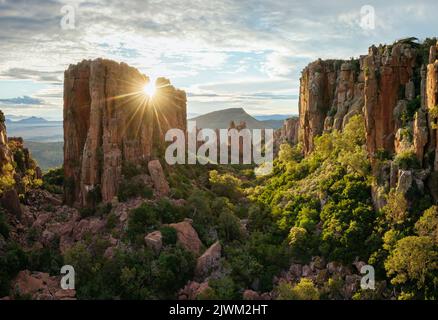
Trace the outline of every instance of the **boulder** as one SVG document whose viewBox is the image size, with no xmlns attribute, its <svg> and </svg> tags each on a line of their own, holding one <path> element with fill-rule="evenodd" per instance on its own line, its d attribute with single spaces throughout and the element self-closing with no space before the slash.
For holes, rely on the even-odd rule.
<svg viewBox="0 0 438 320">
<path fill-rule="evenodd" d="M 195 277 L 199 279 L 203 279 L 209 275 L 211 271 L 218 268 L 220 263 L 221 253 L 221 245 L 218 240 L 206 250 L 197 260 L 195 271 Z"/>
<path fill-rule="evenodd" d="M 398 177 L 399 175 L 398 181 L 397 188 L 396 186 L 396 191 L 403 194 L 406 194 L 409 189 L 411 188 L 413 180 L 412 172 L 408 170 L 399 170 Z"/>
<path fill-rule="evenodd" d="M 199 255 L 202 245 L 197 233 L 193 227 L 191 221 L 188 219 L 184 221 L 177 223 L 169 224 L 169 228 L 170 227 L 174 228 L 177 232 L 177 242 L 182 246 L 189 251 L 193 252 L 195 255 Z"/>
<path fill-rule="evenodd" d="M 245 290 L 243 293 L 243 300 L 261 300 L 261 296 L 255 291 L 251 290 Z"/>
<path fill-rule="evenodd" d="M 292 277 L 296 279 L 300 278 L 303 272 L 303 268 L 301 264 L 292 264 L 289 269 L 289 272 Z"/>
<path fill-rule="evenodd" d="M 162 241 L 162 235 L 160 231 L 153 231 L 145 236 L 144 241 L 145 239 L 145 244 L 150 248 L 156 253 L 158 254 L 161 250 L 163 244 Z"/>
<path fill-rule="evenodd" d="M 18 195 L 16 189 L 10 189 L 6 191 L 5 191 L 1 197 L 0 199 L 0 203 L 2 206 L 4 208 L 14 215 L 19 219 L 21 219 L 23 212 Z"/>
<path fill-rule="evenodd" d="M 60 277 L 49 276 L 49 274 L 40 272 L 30 272 L 29 270 L 19 271 L 17 277 L 13 280 L 12 289 L 13 297 L 19 298 L 20 297 L 26 297 L 35 300 L 68 300 L 75 299 L 76 294 L 75 290 L 63 290 L 60 286 Z"/>
<path fill-rule="evenodd" d="M 195 300 L 199 297 L 198 296 L 204 293 L 208 290 L 210 290 L 210 288 L 208 284 L 208 282 L 204 282 L 200 283 L 195 281 L 189 281 L 184 288 L 181 289 L 178 294 L 178 299 L 181 300 Z"/>
<path fill-rule="evenodd" d="M 162 196 L 166 196 L 169 194 L 170 190 L 168 183 L 164 174 L 164 173 L 163 169 L 159 160 L 153 160 L 148 163 L 148 169 L 154 185 L 155 190 L 157 195 Z"/>
</svg>

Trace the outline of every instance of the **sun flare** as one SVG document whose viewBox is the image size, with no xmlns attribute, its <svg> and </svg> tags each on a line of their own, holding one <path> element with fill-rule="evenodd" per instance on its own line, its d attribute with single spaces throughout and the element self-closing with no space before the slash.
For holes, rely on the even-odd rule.
<svg viewBox="0 0 438 320">
<path fill-rule="evenodd" d="M 155 84 L 151 81 L 143 87 L 143 92 L 150 97 L 152 97 L 154 96 L 156 92 L 156 88 Z"/>
</svg>

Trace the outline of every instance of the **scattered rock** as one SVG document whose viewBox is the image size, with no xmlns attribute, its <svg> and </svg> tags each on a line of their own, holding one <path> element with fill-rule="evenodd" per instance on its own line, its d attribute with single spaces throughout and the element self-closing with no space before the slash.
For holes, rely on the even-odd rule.
<svg viewBox="0 0 438 320">
<path fill-rule="evenodd" d="M 63 290 L 60 286 L 60 277 L 51 277 L 49 274 L 40 272 L 30 272 L 29 270 L 25 270 L 19 272 L 12 284 L 12 289 L 13 297 L 25 297 L 30 298 L 33 300 L 68 300 L 75 299 L 76 294 L 75 290 Z"/>
<path fill-rule="evenodd" d="M 160 196 L 166 196 L 170 193 L 170 188 L 166 179 L 164 173 L 163 169 L 159 160 L 153 160 L 148 163 L 148 169 L 152 179 L 156 193 Z"/>
<path fill-rule="evenodd" d="M 217 241 L 212 245 L 197 259 L 197 263 L 195 271 L 195 277 L 198 279 L 203 279 L 209 275 L 211 271 L 218 268 L 219 266 L 221 255 L 221 244 Z"/>
<path fill-rule="evenodd" d="M 193 252 L 195 255 L 199 255 L 201 248 L 202 244 L 195 229 L 192 226 L 190 220 L 171 224 L 168 226 L 174 228 L 177 232 L 177 242 L 189 251 Z"/>
<path fill-rule="evenodd" d="M 162 235 L 160 231 L 154 231 L 146 235 L 144 239 L 147 246 L 153 250 L 154 252 L 158 254 L 161 250 L 163 244 L 162 243 Z"/>
</svg>

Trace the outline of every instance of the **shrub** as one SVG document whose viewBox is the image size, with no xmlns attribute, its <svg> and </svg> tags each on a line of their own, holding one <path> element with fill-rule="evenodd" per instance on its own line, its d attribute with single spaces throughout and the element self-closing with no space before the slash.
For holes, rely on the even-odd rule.
<svg viewBox="0 0 438 320">
<path fill-rule="evenodd" d="M 154 282 L 157 289 L 166 295 L 171 295 L 178 289 L 184 286 L 188 280 L 192 279 L 196 261 L 192 253 L 179 247 L 166 247 L 160 254 L 159 258 L 153 262 L 152 271 L 154 278 Z"/>
<path fill-rule="evenodd" d="M 395 157 L 394 162 L 399 168 L 400 169 L 405 170 L 414 169 L 418 169 L 420 168 L 420 164 L 414 152 L 410 150 L 407 150 L 400 153 Z"/>
<path fill-rule="evenodd" d="M 129 214 L 128 222 L 128 226 L 126 231 L 127 237 L 133 242 L 138 243 L 142 242 L 145 234 L 153 229 L 158 226 L 159 222 L 157 215 L 154 209 L 151 205 L 147 204 L 143 204 L 137 208 L 132 210 Z"/>
<path fill-rule="evenodd" d="M 241 186 L 241 182 L 239 179 L 228 173 L 223 174 L 219 174 L 215 169 L 210 172 L 210 178 L 209 180 L 211 185 L 211 189 L 215 194 L 229 198 L 232 200 L 236 200 L 242 196 Z"/>
<path fill-rule="evenodd" d="M 62 167 L 54 169 L 51 169 L 46 173 L 43 176 L 43 185 L 42 185 L 44 189 L 52 193 L 58 194 L 62 194 L 63 192 L 64 176 L 64 171 Z"/>
<path fill-rule="evenodd" d="M 436 276 L 436 271 L 438 267 L 438 255 L 433 240 L 429 237 L 419 236 L 410 236 L 399 240 L 388 258 L 385 262 L 385 267 L 389 276 L 392 277 L 391 283 L 395 285 L 400 285 L 407 289 L 410 287 L 413 292 L 418 289 L 417 293 L 426 298 L 438 298 L 438 292 L 436 286 L 438 280 Z"/>
<path fill-rule="evenodd" d="M 122 180 L 119 186 L 118 195 L 118 199 L 123 202 L 135 197 L 140 197 L 148 199 L 153 197 L 153 189 L 146 185 L 142 181 L 137 179 L 133 179 L 132 181 Z"/>
<path fill-rule="evenodd" d="M 229 210 L 225 209 L 220 215 L 218 221 L 218 228 L 219 234 L 222 239 L 226 241 L 231 241 L 241 239 L 242 235 L 240 220 Z"/>
<path fill-rule="evenodd" d="M 213 294 L 215 300 L 234 300 L 239 298 L 238 289 L 232 278 L 228 276 L 224 276 L 224 277 L 217 279 L 213 279 L 209 281 L 209 285 L 212 289 L 214 293 L 214 296 Z"/>
<path fill-rule="evenodd" d="M 431 237 L 436 244 L 438 244 L 438 206 L 433 206 L 425 211 L 421 218 L 417 221 L 415 225 L 415 229 L 420 236 L 427 236 Z"/>
<path fill-rule="evenodd" d="M 395 192 L 393 189 L 389 194 L 387 198 L 387 203 L 383 209 L 387 221 L 389 221 L 391 225 L 398 225 L 402 224 L 406 221 L 408 212 L 408 204 L 406 199 L 403 194 Z"/>
<path fill-rule="evenodd" d="M 164 199 L 160 199 L 155 205 L 154 208 L 158 217 L 159 217 L 162 223 L 167 223 L 165 224 L 173 223 L 181 221 L 184 217 L 185 216 L 184 212 L 184 208 L 176 206 L 168 199 L 166 198 L 162 198 Z"/>
<path fill-rule="evenodd" d="M 281 282 L 276 289 L 278 293 L 278 300 L 319 300 L 320 295 L 317 288 L 316 288 L 311 280 L 307 278 L 302 278 L 298 284 L 294 288 L 290 283 L 286 282 Z"/>
<path fill-rule="evenodd" d="M 10 284 L 11 279 L 13 279 L 19 271 L 26 269 L 28 265 L 28 258 L 26 254 L 20 246 L 16 243 L 10 242 L 2 249 L 2 254 L 0 254 L 0 296 L 6 296 L 9 294 Z"/>
<path fill-rule="evenodd" d="M 164 226 L 160 228 L 160 231 L 162 235 L 162 240 L 164 245 L 175 245 L 177 240 L 177 232 L 174 228 L 166 226 Z"/>
</svg>

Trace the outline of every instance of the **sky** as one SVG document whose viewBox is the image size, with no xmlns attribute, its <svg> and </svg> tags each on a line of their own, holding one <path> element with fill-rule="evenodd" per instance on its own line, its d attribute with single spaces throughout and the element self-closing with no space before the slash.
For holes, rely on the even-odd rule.
<svg viewBox="0 0 438 320">
<path fill-rule="evenodd" d="M 106 58 L 128 63 L 152 78 L 163 76 L 169 78 L 175 86 L 188 92 L 188 114 L 201 114 L 225 108 L 242 107 L 252 115 L 273 114 L 298 114 L 299 79 L 303 68 L 310 62 L 319 58 L 349 59 L 366 53 L 370 44 L 391 43 L 398 39 L 413 36 L 421 39 L 437 36 L 438 24 L 438 2 L 434 0 L 361 1 L 343 0 L 338 1 L 244 0 L 145 0 L 139 1 L 94 0 L 88 1 L 52 0 L 25 1 L 21 0 L 0 0 L 0 108 L 8 115 L 40 116 L 52 120 L 62 120 L 63 71 L 69 66 L 85 59 Z"/>
</svg>

